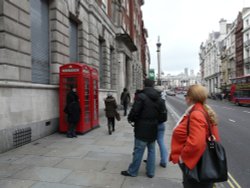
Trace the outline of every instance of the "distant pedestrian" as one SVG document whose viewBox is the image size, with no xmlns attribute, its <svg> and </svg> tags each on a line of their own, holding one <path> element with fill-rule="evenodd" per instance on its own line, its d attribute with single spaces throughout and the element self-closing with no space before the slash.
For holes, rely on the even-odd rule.
<svg viewBox="0 0 250 188">
<path fill-rule="evenodd" d="M 219 137 L 216 116 L 214 111 L 206 103 L 207 95 L 207 91 L 203 86 L 199 85 L 193 85 L 188 88 L 187 94 L 185 98 L 186 102 L 189 107 L 184 114 L 180 119 L 173 131 L 171 143 L 171 150 L 170 159 L 174 164 L 178 163 L 181 169 L 186 167 L 191 170 L 195 167 L 199 160 L 205 150 L 207 144 L 206 141 L 209 134 L 207 121 L 210 121 L 212 134 L 215 140 L 219 140 Z M 197 182 L 188 180 L 183 171 L 183 184 L 184 188 L 213 188 L 213 183 L 203 182 Z M 188 122 L 189 120 L 189 129 L 187 129 Z M 189 132 L 186 131 L 189 130 Z"/>
<path fill-rule="evenodd" d="M 121 172 L 122 175 L 126 176 L 130 176 L 134 177 L 138 175 L 138 173 L 146 146 L 148 151 L 147 155 L 146 174 L 149 178 L 153 178 L 155 174 L 155 141 L 157 137 L 157 128 L 159 123 L 159 119 L 161 102 L 158 92 L 153 88 L 154 84 L 154 81 L 147 79 L 144 82 L 144 89 L 139 93 L 137 98 L 133 104 L 132 108 L 128 116 L 128 122 L 133 123 L 135 136 L 134 140 L 133 159 L 127 170 Z"/>
<path fill-rule="evenodd" d="M 123 106 L 124 112 L 124 116 L 128 115 L 127 114 L 127 109 L 131 99 L 130 97 L 130 93 L 128 92 L 127 88 L 124 88 L 120 98 L 121 102 L 121 103 Z"/>
<path fill-rule="evenodd" d="M 115 99 L 112 95 L 112 93 L 108 93 L 107 96 L 108 97 L 104 100 L 105 104 L 105 114 L 107 118 L 108 131 L 111 136 L 113 130 L 114 133 L 115 129 L 115 116 L 117 112 L 116 109 L 117 111 L 117 103 Z"/>
<path fill-rule="evenodd" d="M 79 98 L 76 91 L 76 87 L 72 86 L 70 86 L 70 90 L 67 95 L 66 100 L 66 105 L 64 111 L 67 115 L 68 126 L 67 137 L 71 138 L 76 137 L 77 137 L 76 132 L 76 127 L 80 119 L 80 115 L 81 111 L 80 107 Z"/>
</svg>

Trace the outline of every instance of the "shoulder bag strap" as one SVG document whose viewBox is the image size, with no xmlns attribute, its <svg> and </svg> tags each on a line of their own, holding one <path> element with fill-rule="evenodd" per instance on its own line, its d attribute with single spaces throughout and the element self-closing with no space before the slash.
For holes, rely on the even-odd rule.
<svg viewBox="0 0 250 188">
<path fill-rule="evenodd" d="M 189 135 L 190 130 L 189 126 L 190 128 L 190 117 L 192 112 L 195 111 L 199 111 L 203 113 L 206 119 L 208 125 L 209 137 L 212 137 L 211 125 L 209 119 L 208 121 L 208 116 L 207 115 L 204 111 L 200 110 L 192 110 L 189 114 L 188 118 L 187 127 L 187 135 Z"/>
</svg>

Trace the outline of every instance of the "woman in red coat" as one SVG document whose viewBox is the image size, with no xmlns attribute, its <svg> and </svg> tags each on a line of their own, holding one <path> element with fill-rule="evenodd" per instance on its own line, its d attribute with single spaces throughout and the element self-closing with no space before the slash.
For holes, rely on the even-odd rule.
<svg viewBox="0 0 250 188">
<path fill-rule="evenodd" d="M 200 85 L 193 85 L 189 87 L 186 97 L 185 98 L 186 102 L 189 107 L 184 114 L 177 124 L 173 131 L 171 143 L 171 147 L 170 160 L 175 164 L 179 162 L 180 166 L 184 163 L 189 169 L 193 169 L 199 160 L 205 150 L 206 146 L 206 138 L 208 138 L 208 126 L 204 112 L 209 118 L 210 123 L 212 126 L 212 133 L 215 139 L 219 140 L 217 124 L 215 112 L 205 103 L 208 95 L 206 88 Z M 184 188 L 213 188 L 213 183 L 207 183 L 191 182 L 186 179 L 183 173 L 183 184 Z M 187 135 L 187 124 L 188 118 L 190 118 L 189 131 L 189 135 Z"/>
</svg>

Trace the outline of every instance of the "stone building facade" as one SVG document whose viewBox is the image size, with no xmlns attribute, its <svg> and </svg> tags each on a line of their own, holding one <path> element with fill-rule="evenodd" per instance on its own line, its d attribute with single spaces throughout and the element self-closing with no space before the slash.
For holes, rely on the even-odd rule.
<svg viewBox="0 0 250 188">
<path fill-rule="evenodd" d="M 64 64 L 71 62 L 78 62 L 87 64 L 96 68 L 99 70 L 99 105 L 101 113 L 104 106 L 103 99 L 107 92 L 112 92 L 118 100 L 123 88 L 127 87 L 132 94 L 136 89 L 142 87 L 143 75 L 143 64 L 142 60 L 144 49 L 145 38 L 141 7 L 145 2 L 142 0 L 135 1 L 131 0 L 21 0 L 0 0 L 0 107 L 0 153 L 13 148 L 18 140 L 15 136 L 21 132 L 29 131 L 29 138 L 24 142 L 29 142 L 45 136 L 57 131 L 58 127 L 59 112 L 58 107 L 58 97 L 59 67 Z"/>
<path fill-rule="evenodd" d="M 208 38 L 206 42 L 201 44 L 199 53 L 200 59 L 200 67 L 202 75 L 202 84 L 206 86 L 210 93 L 229 92 L 232 83 L 231 80 L 238 77 L 247 76 L 250 74 L 250 52 L 249 48 L 250 44 L 250 7 L 245 7 L 238 14 L 234 21 L 232 23 L 228 23 L 223 18 L 220 22 L 220 31 L 211 33 Z"/>
</svg>

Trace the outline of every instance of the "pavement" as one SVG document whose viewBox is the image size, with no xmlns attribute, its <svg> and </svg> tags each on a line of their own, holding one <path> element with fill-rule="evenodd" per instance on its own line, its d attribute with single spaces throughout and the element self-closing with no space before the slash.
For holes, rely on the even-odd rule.
<svg viewBox="0 0 250 188">
<path fill-rule="evenodd" d="M 116 122 L 116 130 L 112 135 L 108 135 L 105 117 L 100 117 L 100 127 L 93 130 L 83 135 L 80 135 L 76 138 L 66 138 L 65 134 L 56 133 L 5 153 L 0 154 L 0 188 L 167 188 L 181 188 L 181 172 L 178 166 L 168 162 L 167 168 L 163 168 L 159 166 L 159 147 L 157 146 L 156 170 L 154 178 L 148 178 L 145 174 L 145 164 L 142 162 L 138 177 L 127 177 L 120 175 L 120 172 L 127 169 L 132 159 L 133 143 L 134 139 L 133 134 L 133 129 L 127 121 L 126 117 L 122 117 L 121 121 Z M 171 115 L 169 115 L 169 119 L 166 125 L 165 140 L 168 150 L 172 131 L 171 131 L 175 123 Z"/>
</svg>

